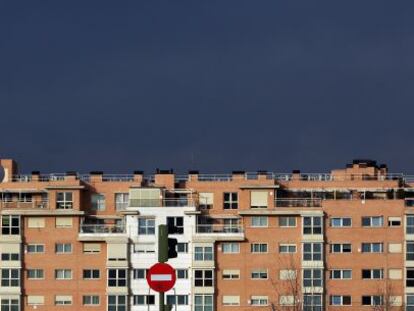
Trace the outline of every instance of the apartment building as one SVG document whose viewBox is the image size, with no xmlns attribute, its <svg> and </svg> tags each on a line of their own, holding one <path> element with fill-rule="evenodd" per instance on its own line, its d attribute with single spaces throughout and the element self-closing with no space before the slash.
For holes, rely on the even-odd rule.
<svg viewBox="0 0 414 311">
<path fill-rule="evenodd" d="M 19 174 L 17 164 L 12 159 L 1 159 L 0 165 L 4 170 L 0 187 L 1 232 L 0 237 L 0 311 L 35 310 L 80 310 L 125 311 L 158 310 L 158 294 L 149 289 L 145 279 L 147 269 L 157 262 L 157 225 L 167 224 L 170 237 L 176 237 L 178 257 L 168 261 L 177 271 L 177 285 L 165 295 L 177 311 L 250 310 L 414 310 L 414 179 L 404 174 L 389 174 L 387 167 L 370 160 L 355 160 L 342 169 L 335 169 L 325 174 L 304 174 L 296 170 L 288 174 L 279 174 L 262 171 L 252 172 L 235 171 L 230 174 L 202 174 L 194 170 L 185 175 L 176 175 L 170 170 L 158 170 L 151 176 L 137 170 L 131 175 L 109 175 L 102 172 L 46 174 L 34 171 L 30 174 Z"/>
</svg>

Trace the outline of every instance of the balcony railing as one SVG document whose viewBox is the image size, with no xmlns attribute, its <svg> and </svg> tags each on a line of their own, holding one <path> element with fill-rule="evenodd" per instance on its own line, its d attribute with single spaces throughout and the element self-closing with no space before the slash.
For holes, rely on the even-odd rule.
<svg viewBox="0 0 414 311">
<path fill-rule="evenodd" d="M 219 233 L 226 234 L 243 233 L 243 229 L 242 225 L 236 225 L 216 224 L 200 224 L 196 225 L 196 233 L 199 234 L 212 234 Z"/>
<path fill-rule="evenodd" d="M 81 224 L 80 229 L 80 233 L 89 234 L 121 234 L 126 232 L 125 227 L 125 225 L 113 224 Z"/>
<path fill-rule="evenodd" d="M 288 198 L 282 199 L 275 199 L 275 206 L 278 207 L 321 207 L 321 199 L 317 199 L 297 198 Z"/>
<path fill-rule="evenodd" d="M 20 200 L 0 200 L 0 207 L 5 209 L 10 208 L 14 208 L 18 209 L 22 208 L 25 209 L 37 208 L 42 209 L 48 208 L 49 206 L 48 200 L 24 200 L 26 201 Z"/>
<path fill-rule="evenodd" d="M 195 202 L 193 199 L 189 198 L 183 199 L 185 198 L 181 199 L 132 199 L 129 201 L 130 205 L 130 207 L 186 207 L 190 206 L 191 207 L 195 206 Z"/>
</svg>

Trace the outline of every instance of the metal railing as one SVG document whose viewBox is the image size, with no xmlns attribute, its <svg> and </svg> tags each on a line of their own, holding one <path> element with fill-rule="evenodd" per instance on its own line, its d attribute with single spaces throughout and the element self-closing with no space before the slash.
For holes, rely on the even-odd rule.
<svg viewBox="0 0 414 311">
<path fill-rule="evenodd" d="M 195 202 L 194 200 L 190 198 L 185 198 L 187 199 L 130 199 L 129 204 L 130 207 L 185 207 L 190 206 L 188 207 L 193 207 L 195 206 Z"/>
<path fill-rule="evenodd" d="M 102 181 L 105 182 L 127 182 L 134 181 L 134 175 L 130 174 L 106 174 L 102 175 Z"/>
<path fill-rule="evenodd" d="M 321 199 L 317 199 L 297 198 L 286 198 L 282 199 L 275 199 L 275 206 L 278 207 L 321 207 L 321 203 L 322 201 Z"/>
<path fill-rule="evenodd" d="M 196 233 L 201 234 L 209 234 L 220 233 L 225 234 L 244 233 L 242 225 L 234 225 L 228 224 L 230 225 L 224 224 L 197 224 L 195 228 L 196 228 Z"/>
<path fill-rule="evenodd" d="M 104 233 L 111 234 L 121 234 L 126 233 L 126 229 L 125 225 L 113 224 L 81 224 L 80 227 L 80 233 L 89 234 L 100 234 Z"/>
<path fill-rule="evenodd" d="M 21 208 L 26 209 L 36 208 L 43 209 L 49 208 L 49 205 L 48 200 L 0 200 L 0 207 L 6 209 L 11 208 L 11 209 L 15 208 L 17 209 Z"/>
</svg>

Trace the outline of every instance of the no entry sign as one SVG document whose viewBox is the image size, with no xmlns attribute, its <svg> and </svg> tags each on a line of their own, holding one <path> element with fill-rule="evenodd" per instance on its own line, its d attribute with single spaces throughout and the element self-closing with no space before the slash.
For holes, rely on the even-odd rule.
<svg viewBox="0 0 414 311">
<path fill-rule="evenodd" d="M 159 292 L 165 292 L 169 290 L 174 286 L 176 279 L 176 275 L 175 270 L 169 265 L 165 263 L 157 263 L 151 267 L 148 271 L 146 278 L 149 285 L 152 290 Z"/>
</svg>

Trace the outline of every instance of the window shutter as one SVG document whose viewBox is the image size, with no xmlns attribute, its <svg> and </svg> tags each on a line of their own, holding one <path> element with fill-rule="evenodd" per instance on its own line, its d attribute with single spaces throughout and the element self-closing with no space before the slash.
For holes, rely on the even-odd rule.
<svg viewBox="0 0 414 311">
<path fill-rule="evenodd" d="M 108 250 L 107 252 L 108 260 L 126 260 L 127 258 L 127 244 L 108 244 Z"/>
<path fill-rule="evenodd" d="M 402 244 L 400 243 L 390 243 L 388 244 L 389 250 L 389 252 L 392 253 L 401 253 L 402 251 Z"/>
<path fill-rule="evenodd" d="M 30 305 L 43 305 L 44 303 L 44 296 L 39 296 L 29 295 L 31 296 L 27 296 L 27 303 Z"/>
<path fill-rule="evenodd" d="M 240 303 L 240 296 L 223 296 L 223 304 L 234 305 L 239 305 Z"/>
<path fill-rule="evenodd" d="M 59 228 L 63 228 L 61 227 L 68 228 L 69 228 L 73 226 L 73 219 L 70 217 L 57 217 L 56 220 L 56 227 Z"/>
<path fill-rule="evenodd" d="M 402 279 L 402 269 L 389 269 L 388 272 L 388 277 L 391 279 L 397 280 L 398 279 Z"/>
<path fill-rule="evenodd" d="M 100 252 L 101 250 L 101 244 L 97 243 L 84 243 L 83 246 L 83 251 L 86 252 Z"/>
<path fill-rule="evenodd" d="M 251 191 L 251 207 L 268 207 L 268 192 L 266 191 Z"/>
<path fill-rule="evenodd" d="M 28 228 L 44 228 L 45 226 L 45 218 L 43 217 L 29 217 L 28 220 Z"/>
<path fill-rule="evenodd" d="M 199 192 L 199 203 L 202 205 L 213 205 L 214 198 L 214 194 L 212 193 L 206 193 L 201 192 L 200 194 Z"/>
</svg>

